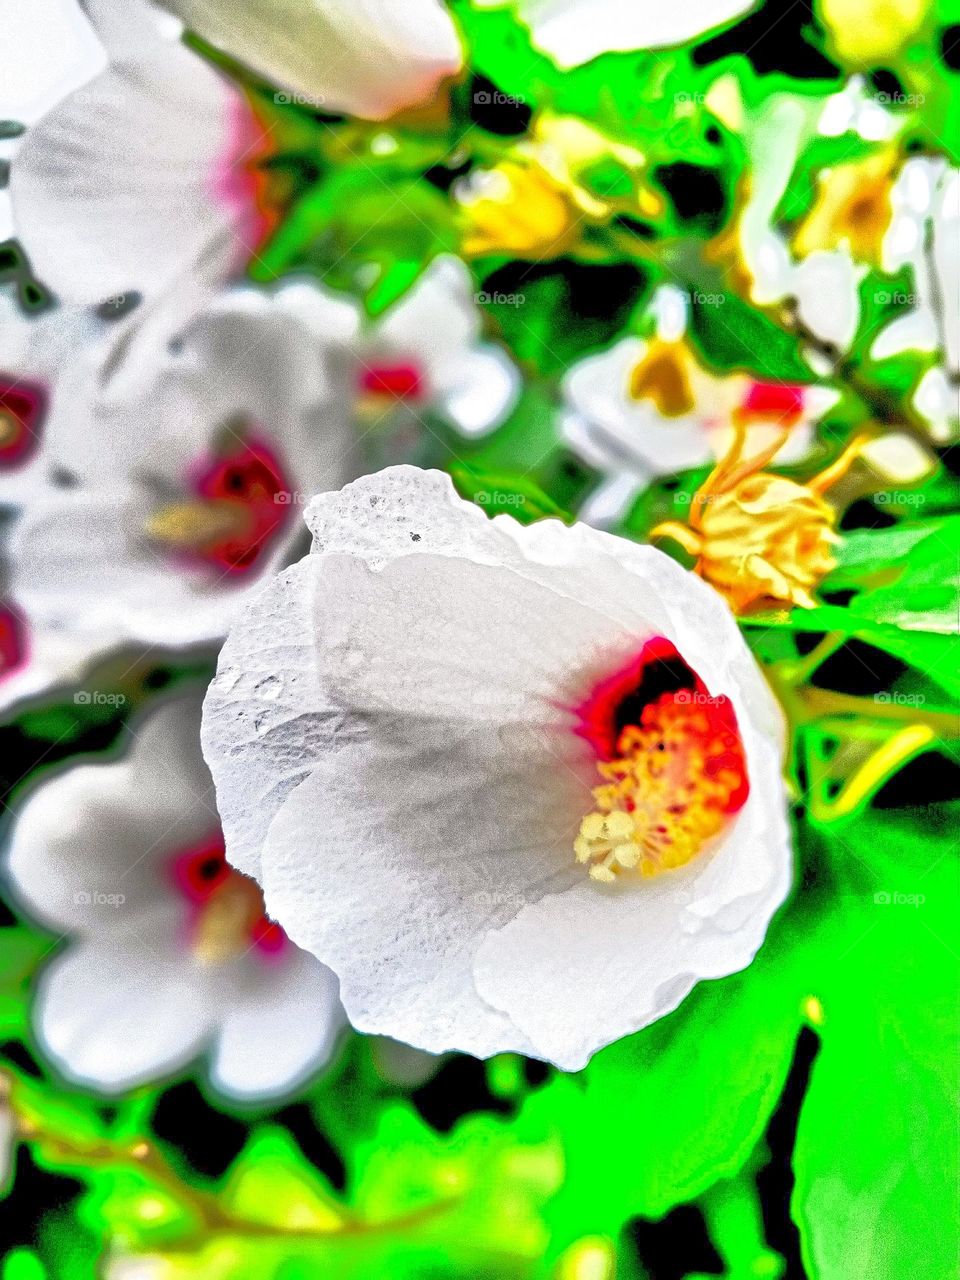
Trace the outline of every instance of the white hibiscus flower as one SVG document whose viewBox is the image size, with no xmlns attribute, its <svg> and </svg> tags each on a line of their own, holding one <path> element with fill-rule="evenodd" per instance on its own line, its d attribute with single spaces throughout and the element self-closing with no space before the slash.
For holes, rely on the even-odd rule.
<svg viewBox="0 0 960 1280">
<path fill-rule="evenodd" d="M 718 378 L 704 369 L 685 337 L 688 322 L 686 296 L 674 286 L 663 286 L 655 294 L 656 335 L 650 340 L 626 336 L 605 351 L 589 356 L 574 365 L 564 379 L 565 411 L 560 422 L 563 439 L 585 462 L 605 475 L 578 514 L 588 523 L 603 526 L 622 518 L 652 479 L 713 462 L 727 451 L 738 423 L 748 427 L 751 452 L 759 452 L 787 428 L 790 433 L 777 459 L 781 464 L 796 461 L 809 453 L 814 437 L 814 423 L 837 397 L 824 388 L 756 379 L 740 373 Z M 723 306 L 722 294 L 715 305 Z"/>
<path fill-rule="evenodd" d="M 360 421 L 368 430 L 390 415 L 402 428 L 394 433 L 402 440 L 404 419 L 411 428 L 411 439 L 418 438 L 426 414 L 448 423 L 464 437 L 480 437 L 502 424 L 517 401 L 521 380 L 517 368 L 500 347 L 481 340 L 481 317 L 471 276 L 462 260 L 445 254 L 434 260 L 413 287 L 380 317 L 366 324 L 356 303 L 342 295 L 332 294 L 309 281 L 286 284 L 279 293 L 286 307 L 308 323 L 331 350 L 339 353 L 340 365 L 352 385 L 353 401 Z"/>
<path fill-rule="evenodd" d="M 303 536 L 297 508 L 308 494 L 355 475 L 352 431 L 342 418 L 339 391 L 315 334 L 267 293 L 238 288 L 198 315 L 173 349 L 156 352 L 135 394 L 95 396 L 75 402 L 72 415 L 48 420 L 41 459 L 49 485 L 19 516 L 8 541 L 12 598 L 30 626 L 81 639 L 91 657 L 126 645 L 173 647 L 219 642 L 243 596 L 255 589 L 262 576 L 292 559 Z"/>
<path fill-rule="evenodd" d="M 727 975 L 749 963 L 791 881 L 777 709 L 720 596 L 661 553 L 589 528 L 548 521 L 524 528 L 506 515 L 492 521 L 456 496 L 447 476 L 401 466 L 364 479 L 309 504 L 312 554 L 277 577 L 242 614 L 225 645 L 204 709 L 204 750 L 216 783 L 229 860 L 263 885 L 268 910 L 294 940 L 336 971 L 353 1025 L 436 1052 L 454 1048 L 482 1056 L 516 1050 L 577 1070 L 600 1047 L 665 1015 L 703 978 Z"/>
<path fill-rule="evenodd" d="M 915 290 L 907 312 L 887 326 L 878 336 L 871 349 L 871 358 L 880 359 L 908 350 L 941 352 L 943 363 L 925 372 L 914 399 L 918 409 L 931 424 L 933 438 L 942 444 L 956 438 L 958 427 L 958 388 L 960 384 L 960 308 L 956 305 L 960 292 L 960 171 L 942 160 L 916 156 L 906 162 L 891 193 L 893 213 L 884 244 L 884 266 L 892 272 L 905 265 L 912 267 Z"/>
<path fill-rule="evenodd" d="M 5 1194 L 13 1177 L 17 1138 L 17 1119 L 10 1102 L 10 1083 L 7 1075 L 0 1070 L 0 1194 Z"/>
<path fill-rule="evenodd" d="M 104 51 L 105 69 L 69 94 L 29 129 L 12 164 L 10 185 L 15 227 L 38 277 L 62 300 L 90 305 L 141 294 L 144 301 L 130 319 L 136 330 L 155 323 L 169 329 L 188 315 L 230 275 L 246 264 L 264 233 L 253 166 L 264 146 L 263 132 L 240 90 L 180 42 L 180 24 L 140 0 L 91 0 L 87 7 Z"/>
<path fill-rule="evenodd" d="M 306 104 L 374 119 L 383 119 L 402 108 L 429 101 L 444 78 L 457 74 L 462 66 L 462 50 L 452 19 L 440 0 L 161 0 L 164 6 L 180 16 L 190 28 L 272 82 L 296 92 Z"/>
<path fill-rule="evenodd" d="M 211 1079 L 220 1091 L 242 1098 L 285 1093 L 328 1059 L 344 1021 L 334 974 L 289 941 L 279 926 L 266 918 L 258 886 L 227 867 L 210 779 L 199 752 L 199 696 L 187 694 L 161 702 L 133 727 L 134 739 L 127 754 L 113 762 L 76 764 L 37 788 L 16 818 L 7 866 L 13 893 L 29 912 L 70 940 L 42 973 L 33 1010 L 43 1048 L 69 1078 L 108 1092 L 122 1091 L 177 1070 L 202 1053 L 209 1054 Z"/>
<path fill-rule="evenodd" d="M 775 225 L 778 208 L 790 182 L 802 147 L 819 133 L 832 134 L 840 107 L 822 106 L 814 100 L 802 101 L 787 95 L 774 95 L 753 120 L 746 121 L 751 173 L 755 179 L 739 220 L 739 251 L 752 280 L 752 299 L 763 307 L 793 298 L 800 321 L 818 338 L 844 352 L 856 336 L 860 318 L 859 284 L 868 267 L 855 262 L 849 248 L 815 249 L 795 259 L 782 231 Z M 867 125 L 874 137 L 880 127 L 868 114 Z M 860 123 L 861 117 L 854 112 L 852 120 Z M 853 112 L 846 95 L 842 101 Z"/>
<path fill-rule="evenodd" d="M 84 406 L 91 403 L 94 385 L 111 348 L 111 326 L 86 308 L 61 306 L 30 316 L 22 314 L 12 297 L 0 294 L 0 505 L 23 511 L 48 490 L 43 446 L 49 432 L 59 435 L 93 428 L 93 420 L 84 417 Z M 30 624 L 10 596 L 9 564 L 0 571 L 0 716 L 23 700 L 43 694 L 55 685 L 77 681 L 89 666 L 89 646 L 77 636 Z"/>
<path fill-rule="evenodd" d="M 49 422 L 58 416 L 64 420 L 58 430 L 66 433 L 75 428 L 77 405 L 88 399 L 90 384 L 96 381 L 111 349 L 115 329 L 88 307 L 56 306 L 31 315 L 23 313 L 11 293 L 0 293 L 0 504 L 18 506 L 26 504 L 42 480 L 40 457 Z"/>
<path fill-rule="evenodd" d="M 563 68 L 576 67 L 603 53 L 657 48 L 681 43 L 699 37 L 748 13 L 758 0 L 688 0 L 682 4 L 671 5 L 658 0 L 564 0 L 473 0 L 477 7 L 501 7 L 512 4 L 521 20 L 530 28 L 534 44 L 548 54 Z"/>
</svg>

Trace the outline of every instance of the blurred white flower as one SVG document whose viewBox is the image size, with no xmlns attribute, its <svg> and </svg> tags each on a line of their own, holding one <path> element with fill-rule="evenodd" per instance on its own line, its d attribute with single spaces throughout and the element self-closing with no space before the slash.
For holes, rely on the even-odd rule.
<svg viewBox="0 0 960 1280">
<path fill-rule="evenodd" d="M 17 1132 L 17 1120 L 10 1101 L 10 1083 L 8 1077 L 0 1070 L 0 1196 L 6 1193 L 13 1175 Z"/>
<path fill-rule="evenodd" d="M 589 465 L 605 475 L 578 514 L 588 523 L 603 526 L 625 516 L 634 500 L 653 479 L 712 462 L 727 451 L 737 424 L 747 425 L 751 452 L 759 452 L 786 428 L 791 432 L 777 459 L 785 464 L 804 457 L 813 445 L 814 423 L 837 397 L 822 387 L 759 380 L 743 374 L 715 377 L 702 366 L 686 338 L 687 306 L 683 292 L 670 285 L 659 288 L 653 304 L 657 319 L 657 333 L 648 341 L 635 337 L 624 337 L 605 351 L 587 357 L 570 368 L 563 385 L 566 410 L 560 422 L 564 441 Z M 724 306 L 722 293 L 707 305 Z"/>
<path fill-rule="evenodd" d="M 242 597 L 256 589 L 262 576 L 294 558 L 304 538 L 297 508 L 313 493 L 355 475 L 352 430 L 343 417 L 341 392 L 316 334 L 269 294 L 246 288 L 228 292 L 196 317 L 172 349 L 152 351 L 153 367 L 140 369 L 140 385 L 115 398 L 92 387 L 64 413 L 47 420 L 39 461 L 47 484 L 18 517 L 8 541 L 12 598 L 29 627 L 81 640 L 90 658 L 126 645 L 174 648 L 220 641 Z"/>
<path fill-rule="evenodd" d="M 576 67 L 603 53 L 655 48 L 681 43 L 707 33 L 744 15 L 757 4 L 757 0 L 688 0 L 681 4 L 670 4 L 657 0 L 560 0 L 473 0 L 477 7 L 503 7 L 510 3 L 531 31 L 534 44 L 547 53 L 563 68 Z"/>
<path fill-rule="evenodd" d="M 67 94 L 103 69 L 105 56 L 76 0 L 33 0 L 27 5 L 14 0 L 0 0 L 0 29 L 3 33 L 5 53 L 3 75 L 0 79 L 0 119 L 6 127 L 0 129 L 0 164 L 9 163 L 18 149 L 21 128 L 35 121 Z M 0 182 L 0 243 L 13 235 L 13 223 L 8 194 Z"/>
<path fill-rule="evenodd" d="M 75 89 L 30 127 L 12 164 L 10 186 L 15 228 L 39 278 L 62 300 L 96 305 L 143 296 L 130 321 L 136 331 L 155 324 L 168 331 L 192 313 L 223 280 L 246 264 L 265 232 L 252 167 L 264 145 L 262 130 L 241 91 L 181 43 L 179 23 L 140 0 L 91 0 L 87 6 L 107 67 Z"/>
<path fill-rule="evenodd" d="M 440 0 L 159 0 L 201 36 L 292 94 L 278 95 L 278 100 L 299 102 L 308 107 L 345 112 L 380 120 L 407 106 L 418 105 L 430 99 L 444 79 L 460 72 L 463 58 L 459 39 L 450 14 Z"/>
<path fill-rule="evenodd" d="M 801 148 L 817 135 L 821 107 L 816 100 L 805 101 L 785 95 L 773 95 L 752 122 L 746 136 L 753 179 L 750 194 L 739 218 L 738 248 L 751 279 L 751 298 L 758 305 L 765 306 L 794 298 L 799 319 L 816 337 L 843 352 L 852 344 L 861 318 L 858 286 L 868 267 L 854 262 L 848 247 L 815 250 L 798 260 L 791 253 L 786 237 L 777 225 L 779 205 L 787 192 Z"/>
<path fill-rule="evenodd" d="M 492 521 L 456 496 L 448 477 L 401 466 L 366 478 L 309 505 L 312 554 L 277 577 L 242 614 L 226 643 L 205 704 L 203 735 L 231 863 L 262 883 L 268 910 L 296 941 L 339 974 L 343 1002 L 353 1024 L 435 1052 L 455 1048 L 482 1056 L 517 1050 L 577 1070 L 600 1047 L 667 1014 L 700 979 L 728 974 L 749 963 L 789 885 L 791 864 L 782 779 L 779 713 L 721 597 L 658 551 L 592 529 L 549 521 L 524 527 L 505 515 Z"/>
<path fill-rule="evenodd" d="M 192 692 L 160 702 L 136 725 L 126 754 L 114 762 L 76 764 L 39 785 L 16 816 L 7 866 L 13 894 L 31 914 L 70 940 L 43 972 L 34 1004 L 35 1025 L 43 1047 L 67 1077 L 106 1092 L 119 1092 L 178 1070 L 200 1054 L 209 1054 L 211 1080 L 226 1095 L 249 1098 L 288 1092 L 328 1059 L 344 1021 L 334 974 L 292 944 L 278 926 L 266 918 L 258 886 L 226 866 L 210 778 L 199 752 L 199 696 Z"/>
<path fill-rule="evenodd" d="M 435 259 L 411 289 L 374 322 L 365 323 L 358 305 L 344 295 L 331 294 L 311 281 L 284 284 L 278 294 L 286 308 L 312 327 L 331 352 L 339 352 L 340 365 L 352 384 L 354 406 L 362 425 L 368 429 L 389 415 L 409 419 L 421 431 L 425 414 L 447 422 L 465 437 L 480 437 L 500 425 L 513 408 L 520 391 L 520 373 L 502 348 L 481 340 L 481 317 L 470 272 L 462 261 L 454 256 L 444 255 Z"/>
<path fill-rule="evenodd" d="M 42 481 L 43 468 L 38 459 L 49 421 L 59 415 L 64 420 L 59 430 L 67 433 L 76 423 L 77 405 L 89 400 L 89 388 L 109 353 L 114 332 L 110 323 L 98 317 L 92 309 L 74 306 L 55 306 L 30 315 L 21 311 L 12 293 L 0 294 L 0 505 L 24 506 Z"/>
<path fill-rule="evenodd" d="M 871 359 L 879 360 L 910 349 L 940 353 L 943 362 L 926 372 L 916 394 L 915 405 L 931 425 L 933 439 L 943 444 L 956 438 L 960 416 L 960 311 L 956 301 L 960 295 L 960 171 L 942 159 L 914 157 L 907 160 L 890 195 L 894 213 L 884 243 L 884 267 L 892 272 L 907 264 L 913 271 L 913 292 L 906 297 L 907 311 L 883 329 L 871 348 Z"/>
</svg>

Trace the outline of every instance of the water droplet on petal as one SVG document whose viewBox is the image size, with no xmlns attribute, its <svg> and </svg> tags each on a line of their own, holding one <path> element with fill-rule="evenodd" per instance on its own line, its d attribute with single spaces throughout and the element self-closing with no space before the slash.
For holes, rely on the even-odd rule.
<svg viewBox="0 0 960 1280">
<path fill-rule="evenodd" d="M 254 688 L 254 693 L 259 697 L 266 700 L 274 700 L 279 697 L 283 687 L 282 679 L 276 675 L 271 675 L 266 677 L 257 683 Z"/>
</svg>

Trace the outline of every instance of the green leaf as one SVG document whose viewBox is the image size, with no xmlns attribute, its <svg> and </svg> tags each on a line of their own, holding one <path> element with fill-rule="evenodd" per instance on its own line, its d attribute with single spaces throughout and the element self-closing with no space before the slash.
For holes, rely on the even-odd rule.
<svg viewBox="0 0 960 1280">
<path fill-rule="evenodd" d="M 840 883 L 833 923 L 833 949 L 825 952 L 819 995 L 823 1006 L 822 1045 L 800 1116 L 794 1163 L 796 1178 L 793 1206 L 809 1274 L 823 1280 L 940 1280 L 950 1272 L 960 1241 L 958 1216 L 957 1085 L 956 1059 L 958 1030 L 956 923 L 958 908 L 956 869 L 956 812 L 938 815 L 927 809 L 912 822 L 860 821 L 830 843 Z"/>
<path fill-rule="evenodd" d="M 509 514 L 522 523 L 526 524 L 548 517 L 558 518 L 567 523 L 573 523 L 573 517 L 561 508 L 529 478 L 513 473 L 496 473 L 465 464 L 452 464 L 451 475 L 460 494 L 484 509 L 488 515 Z"/>
<path fill-rule="evenodd" d="M 802 357 L 799 340 L 779 327 L 765 315 L 730 292 L 705 292 L 691 283 L 689 290 L 691 301 L 691 337 L 708 366 L 718 373 L 745 372 L 764 380 L 797 383 L 811 383 L 815 376 Z"/>
<path fill-rule="evenodd" d="M 960 639 L 957 635 L 960 595 L 956 551 L 960 534 L 960 516 L 954 515 L 880 530 L 863 530 L 847 535 L 838 551 L 839 566 L 821 583 L 820 596 L 838 592 L 853 593 L 844 607 L 827 603 L 810 610 L 795 609 L 786 615 L 742 619 L 744 627 L 786 627 L 797 632 L 836 632 L 859 639 L 889 653 L 926 675 L 953 696 L 960 696 Z"/>
<path fill-rule="evenodd" d="M 271 240 L 260 250 L 250 267 L 251 276 L 258 281 L 269 281 L 296 270 L 312 270 L 331 288 L 358 291 L 370 315 L 378 314 L 405 292 L 438 253 L 456 248 L 457 240 L 451 207 L 446 198 L 419 177 L 397 172 L 379 174 L 366 165 L 341 168 L 306 193 L 293 208 Z"/>
<path fill-rule="evenodd" d="M 790 933 L 781 919 L 749 969 L 720 981 L 701 983 L 675 1012 L 650 1027 L 601 1051 L 579 1075 L 558 1075 L 526 1101 L 521 1121 L 556 1128 L 564 1144 L 567 1172 L 562 1191 L 549 1207 L 555 1248 L 589 1232 L 615 1236 L 622 1224 L 637 1214 L 656 1218 L 741 1169 L 761 1136 L 785 1082 L 801 1022 L 802 986 L 789 958 Z"/>
</svg>

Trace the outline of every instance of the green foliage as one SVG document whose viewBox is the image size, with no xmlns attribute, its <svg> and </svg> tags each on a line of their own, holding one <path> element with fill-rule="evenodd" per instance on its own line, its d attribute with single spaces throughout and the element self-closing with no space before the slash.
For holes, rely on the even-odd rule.
<svg viewBox="0 0 960 1280">
<path fill-rule="evenodd" d="M 919 283 L 907 267 L 891 274 L 859 262 L 859 327 L 849 351 L 817 350 L 784 306 L 762 306 L 735 247 L 744 203 L 763 181 L 754 157 L 760 123 L 787 98 L 805 120 L 790 175 L 765 227 L 789 240 L 834 167 L 872 155 L 883 145 L 848 130 L 831 138 L 815 131 L 820 110 L 852 71 L 898 78 L 904 101 L 893 103 L 899 151 L 960 160 L 960 83 L 936 50 L 942 28 L 958 21 L 954 0 L 936 0 L 880 68 L 841 58 L 832 32 L 808 25 L 808 42 L 843 64 L 810 79 L 759 66 L 759 49 L 706 57 L 696 41 L 677 48 L 609 54 L 565 71 L 536 49 L 514 9 L 452 0 L 469 67 L 437 110 L 374 123 L 333 118 L 288 101 L 194 37 L 190 42 L 258 101 L 277 149 L 261 166 L 280 219 L 248 270 L 261 283 L 304 274 L 361 303 L 372 320 L 403 298 L 438 254 L 463 252 L 465 215 L 457 183 L 528 154 L 543 113 L 573 116 L 607 140 L 576 175 L 585 193 L 610 203 L 610 217 L 582 216 L 561 253 L 519 260 L 502 251 L 469 261 L 486 341 L 500 344 L 518 365 L 524 384 L 507 421 L 482 439 L 466 438 L 424 409 L 414 460 L 448 470 L 461 494 L 490 514 L 570 522 L 605 470 L 574 455 L 562 430 L 565 374 L 585 356 L 657 328 L 649 305 L 658 284 L 677 284 L 689 299 L 688 343 L 706 371 L 774 383 L 821 385 L 837 394 L 810 453 L 777 470 L 803 481 L 814 476 L 823 454 L 863 429 L 908 432 L 928 456 L 929 474 L 918 483 L 830 490 L 839 510 L 867 492 L 890 526 L 844 533 L 814 609 L 779 609 L 742 619 L 744 632 L 786 711 L 796 841 L 795 886 L 753 963 L 741 973 L 697 986 L 671 1015 L 598 1053 L 582 1072 L 566 1075 L 504 1054 L 446 1132 L 428 1121 L 422 1092 L 380 1071 L 377 1042 L 351 1032 L 337 1061 L 289 1102 L 239 1107 L 203 1089 L 211 1105 L 248 1129 L 243 1147 L 221 1177 L 202 1177 L 153 1130 L 167 1080 L 108 1101 L 56 1078 L 31 1030 L 35 994 L 54 941 L 17 917 L 0 931 L 0 1136 L 27 1148 L 38 1175 L 71 1178 L 30 1243 L 7 1253 L 0 1280 L 85 1280 L 126 1275 L 178 1280 L 527 1280 L 611 1280 L 601 1260 L 617 1242 L 616 1280 L 657 1280 L 631 1245 L 628 1224 L 696 1204 L 731 1280 L 783 1276 L 785 1261 L 770 1245 L 756 1181 L 803 1026 L 820 1041 L 807 1093 L 789 1100 L 797 1120 L 792 1207 L 810 1280 L 943 1280 L 955 1251 L 956 1221 L 956 809 L 881 810 L 877 795 L 920 752 L 954 752 L 960 664 L 957 487 L 912 400 L 924 373 L 943 364 L 943 352 L 913 349 L 876 361 L 876 337 L 916 307 Z M 207 658 L 134 671 L 124 655 L 96 679 L 126 701 L 83 704 L 68 691 L 4 727 L 11 811 L 48 768 L 123 741 L 125 720 L 162 687 L 211 674 Z M 686 523 L 708 465 L 651 481 L 615 527 L 639 542 L 664 520 Z M 0 271 L 26 312 L 52 306 L 17 241 L 0 244 Z M 849 693 L 820 678 L 832 656 L 846 657 L 896 670 L 881 693 Z M 519 101 L 503 132 L 474 108 L 478 76 Z M 343 1187 L 308 1156 L 293 1130 L 308 1121 L 344 1168 Z M 644 189 L 661 197 L 642 218 L 621 211 L 639 181 L 612 148 L 635 148 Z M 393 461 L 390 423 L 367 429 L 362 445 L 377 461 Z M 601 1246 L 592 1270 L 571 1263 L 584 1240 Z"/>
<path fill-rule="evenodd" d="M 937 825 L 931 812 L 923 816 L 923 833 L 911 822 L 860 821 L 824 847 L 838 881 L 822 982 L 824 1021 L 820 1032 L 822 1043 L 800 1117 L 795 1160 L 794 1215 L 801 1229 L 806 1265 L 819 1280 L 845 1280 L 854 1274 L 885 1280 L 906 1276 L 940 1280 L 959 1230 L 955 1177 L 958 1164 L 956 1127 L 946 1120 L 956 1112 L 957 963 L 955 941 L 958 900 L 955 861 L 956 812 L 947 811 Z"/>
</svg>

